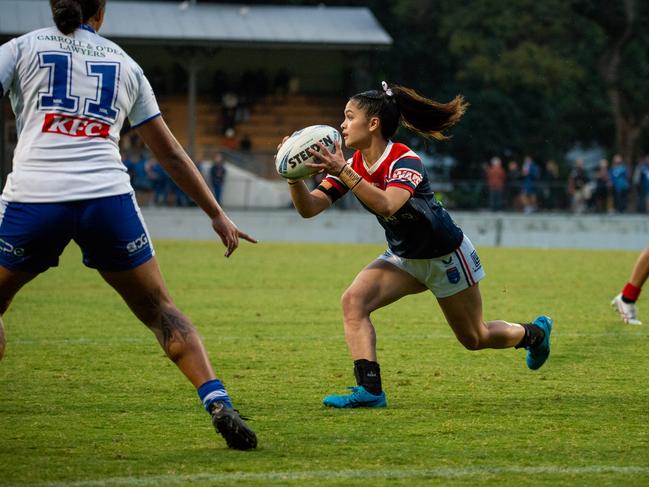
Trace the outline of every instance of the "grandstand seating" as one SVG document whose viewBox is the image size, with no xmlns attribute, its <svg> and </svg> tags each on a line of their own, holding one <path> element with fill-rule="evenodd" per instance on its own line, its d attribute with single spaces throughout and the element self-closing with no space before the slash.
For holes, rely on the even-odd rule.
<svg viewBox="0 0 649 487">
<path fill-rule="evenodd" d="M 309 125 L 324 124 L 338 126 L 342 120 L 342 110 L 344 105 L 340 99 L 334 98 L 316 97 L 304 95 L 290 95 L 280 98 L 270 96 L 262 100 L 254 106 L 249 119 L 236 127 L 239 134 L 247 133 L 251 138 L 254 150 L 262 152 L 274 152 L 278 143 L 284 135 L 289 135 L 294 131 Z"/>
<path fill-rule="evenodd" d="M 249 118 L 236 126 L 237 137 L 247 133 L 252 141 L 253 153 L 269 153 L 274 152 L 278 143 L 284 135 L 289 135 L 294 131 L 309 125 L 324 124 L 338 127 L 342 120 L 344 101 L 338 98 L 301 95 L 288 95 L 280 97 L 271 95 L 260 100 L 251 108 Z M 223 141 L 220 105 L 203 97 L 197 101 L 196 146 L 198 151 L 205 147 L 219 147 Z M 172 131 L 184 146 L 187 142 L 187 101 L 184 96 L 161 98 L 160 105 L 163 114 Z"/>
</svg>

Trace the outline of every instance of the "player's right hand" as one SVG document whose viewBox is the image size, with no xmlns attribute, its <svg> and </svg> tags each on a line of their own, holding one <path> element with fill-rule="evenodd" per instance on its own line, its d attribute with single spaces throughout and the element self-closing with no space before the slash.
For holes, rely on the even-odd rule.
<svg viewBox="0 0 649 487">
<path fill-rule="evenodd" d="M 212 227 L 219 236 L 226 247 L 225 257 L 228 257 L 235 251 L 239 244 L 239 237 L 253 243 L 257 243 L 258 241 L 252 237 L 238 229 L 238 228 L 230 219 L 226 214 L 222 212 L 216 217 L 212 219 Z"/>
</svg>

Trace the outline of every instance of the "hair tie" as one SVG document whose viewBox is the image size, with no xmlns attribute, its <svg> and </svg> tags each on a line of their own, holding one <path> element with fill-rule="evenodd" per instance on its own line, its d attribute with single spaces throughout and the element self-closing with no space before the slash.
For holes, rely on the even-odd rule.
<svg viewBox="0 0 649 487">
<path fill-rule="evenodd" d="M 393 91 L 390 89 L 386 81 L 382 81 L 382 86 L 383 90 L 388 97 L 393 97 L 394 95 Z"/>
</svg>

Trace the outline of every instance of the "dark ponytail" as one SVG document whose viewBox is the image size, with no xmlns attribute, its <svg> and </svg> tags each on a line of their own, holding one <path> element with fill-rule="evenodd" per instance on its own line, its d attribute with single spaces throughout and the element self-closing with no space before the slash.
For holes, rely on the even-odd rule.
<svg viewBox="0 0 649 487">
<path fill-rule="evenodd" d="M 64 34 L 70 34 L 86 21 L 96 15 L 99 11 L 105 7 L 106 0 L 50 0 L 50 4 L 54 21 L 58 29 Z"/>
<path fill-rule="evenodd" d="M 397 131 L 399 124 L 425 137 L 431 137 L 437 140 L 444 140 L 449 138 L 441 132 L 458 122 L 468 106 L 461 94 L 448 103 L 440 103 L 422 96 L 413 89 L 397 85 L 389 87 L 384 81 L 382 91 L 376 90 L 367 91 L 350 97 L 360 108 L 365 110 L 368 117 L 378 116 L 381 121 L 381 134 L 386 139 L 391 138 Z"/>
</svg>

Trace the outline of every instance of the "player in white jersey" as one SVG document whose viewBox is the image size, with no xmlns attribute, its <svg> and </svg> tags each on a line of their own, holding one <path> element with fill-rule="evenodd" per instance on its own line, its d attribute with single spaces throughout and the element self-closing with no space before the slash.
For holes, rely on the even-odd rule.
<svg viewBox="0 0 649 487">
<path fill-rule="evenodd" d="M 154 94 L 140 67 L 118 45 L 96 34 L 103 22 L 106 0 L 50 0 L 56 26 L 31 32 L 0 46 L 0 96 L 8 94 L 16 117 L 18 141 L 13 160 L 13 169 L 4 187 L 0 209 L 0 315 L 4 314 L 17 291 L 40 273 L 57 264 L 61 253 L 72 238 L 81 246 L 84 264 L 99 271 L 103 278 L 120 294 L 137 317 L 152 330 L 167 355 L 194 385 L 215 426 L 232 449 L 256 448 L 256 436 L 234 409 L 223 384 L 216 378 L 201 339 L 191 322 L 175 305 L 165 285 L 118 149 L 120 129 L 127 118 L 167 172 L 210 218 L 212 226 L 227 248 L 226 258 L 238 247 L 240 238 L 255 242 L 253 238 L 239 230 L 219 206 L 195 165 L 170 132 L 160 114 Z M 0 319 L 0 358 L 4 355 L 6 340 Z"/>
</svg>

